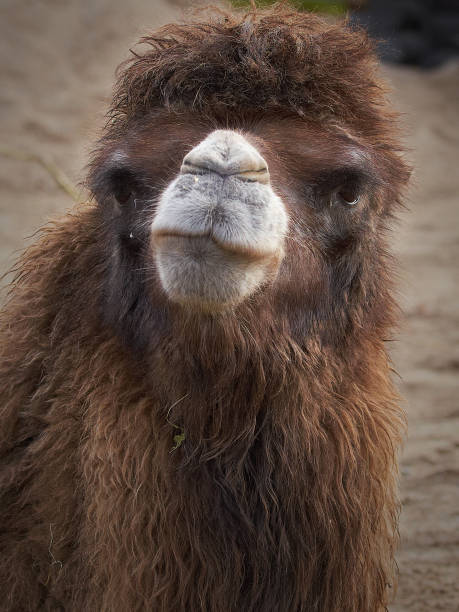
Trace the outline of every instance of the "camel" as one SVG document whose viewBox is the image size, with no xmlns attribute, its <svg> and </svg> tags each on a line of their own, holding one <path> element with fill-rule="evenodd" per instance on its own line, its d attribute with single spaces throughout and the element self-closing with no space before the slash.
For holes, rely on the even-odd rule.
<svg viewBox="0 0 459 612">
<path fill-rule="evenodd" d="M 385 609 L 394 590 L 398 516 L 397 459 L 405 422 L 393 384 L 386 344 L 398 314 L 393 294 L 394 263 L 388 245 L 388 233 L 410 173 L 401 153 L 396 118 L 386 100 L 371 42 L 364 32 L 282 6 L 245 13 L 209 9 L 180 24 L 171 24 L 144 38 L 141 46 L 121 68 L 104 130 L 92 156 L 87 182 L 94 198 L 42 230 L 40 238 L 22 256 L 1 317 L 0 348 L 0 592 L 4 610 L 274 612 L 372 612 Z"/>
</svg>

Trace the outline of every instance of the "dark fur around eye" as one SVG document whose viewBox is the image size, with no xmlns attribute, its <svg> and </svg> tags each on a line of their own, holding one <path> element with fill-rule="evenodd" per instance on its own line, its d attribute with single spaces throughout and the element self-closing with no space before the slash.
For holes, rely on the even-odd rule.
<svg viewBox="0 0 459 612">
<path fill-rule="evenodd" d="M 102 165 L 91 177 L 89 186 L 98 202 L 104 206 L 108 206 L 112 208 L 114 204 L 123 209 L 129 202 L 135 198 L 141 199 L 149 197 L 149 190 L 141 173 L 128 165 L 122 165 L 106 166 Z"/>
<path fill-rule="evenodd" d="M 141 189 L 141 183 L 138 177 L 134 173 L 133 171 L 126 169 L 120 169 L 111 172 L 108 177 L 108 180 L 110 184 L 110 190 L 120 205 L 125 204 L 131 197 L 135 197 Z"/>
<path fill-rule="evenodd" d="M 317 178 L 315 182 L 314 189 L 318 201 L 324 206 L 353 206 L 358 203 L 367 186 L 369 179 L 366 175 L 358 170 L 344 168 L 325 173 Z"/>
</svg>

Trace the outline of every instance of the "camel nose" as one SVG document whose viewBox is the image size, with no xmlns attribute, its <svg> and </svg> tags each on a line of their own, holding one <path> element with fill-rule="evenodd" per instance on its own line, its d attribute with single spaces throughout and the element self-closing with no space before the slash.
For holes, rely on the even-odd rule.
<svg viewBox="0 0 459 612">
<path fill-rule="evenodd" d="M 213 172 L 223 176 L 235 176 L 247 181 L 268 184 L 270 180 L 267 163 L 254 147 L 240 134 L 230 130 L 216 130 L 187 154 L 183 160 L 180 173 L 185 174 L 202 174 Z"/>
</svg>

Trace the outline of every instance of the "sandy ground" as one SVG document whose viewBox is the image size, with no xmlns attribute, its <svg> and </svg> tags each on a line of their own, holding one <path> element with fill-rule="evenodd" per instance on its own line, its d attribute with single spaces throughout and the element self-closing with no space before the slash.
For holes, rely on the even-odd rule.
<svg viewBox="0 0 459 612">
<path fill-rule="evenodd" d="M 398 558 L 400 570 L 399 590 L 392 612 L 459 611 L 459 272 L 459 200 L 459 64 L 451 64 L 429 74 L 406 68 L 386 68 L 386 72 L 394 87 L 394 102 L 405 114 L 408 147 L 416 169 L 408 204 L 393 242 L 401 263 L 401 300 L 405 311 L 401 333 L 393 348 L 395 366 L 400 375 L 400 390 L 405 399 L 410 431 L 402 459 L 402 543 Z M 37 153 L 57 164 L 76 183 L 83 178 L 87 156 L 102 123 L 115 68 L 141 32 L 172 19 L 178 10 L 173 3 L 139 0 L 131 4 L 121 0 L 41 0 L 2 0 L 0 4 L 0 109 L 1 129 L 0 150 Z M 70 208 L 73 203 L 39 164 L 0 157 L 0 274 L 12 264 L 16 253 L 45 220 Z"/>
</svg>

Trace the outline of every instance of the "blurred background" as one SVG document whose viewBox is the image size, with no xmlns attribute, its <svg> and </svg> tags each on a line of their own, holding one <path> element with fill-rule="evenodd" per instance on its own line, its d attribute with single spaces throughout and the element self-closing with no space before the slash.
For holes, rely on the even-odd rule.
<svg viewBox="0 0 459 612">
<path fill-rule="evenodd" d="M 299 8 L 324 12 L 332 20 L 349 12 L 351 21 L 364 25 L 377 40 L 385 76 L 392 83 L 394 103 L 401 113 L 407 154 L 415 169 L 406 209 L 401 215 L 392 241 L 400 262 L 400 298 L 403 308 L 401 330 L 392 346 L 393 360 L 409 420 L 409 432 L 401 462 L 402 511 L 399 589 L 393 612 L 459 611 L 459 162 L 459 1 L 453 0 L 297 1 Z M 11 0 L 0 0 L 0 275 L 6 271 L 37 228 L 74 206 L 73 198 L 85 200 L 85 193 L 76 186 L 84 177 L 88 155 L 104 120 L 116 68 L 142 33 L 181 16 L 185 2 L 160 0 Z M 233 3 L 240 6 L 248 4 L 237 0 Z"/>
</svg>

